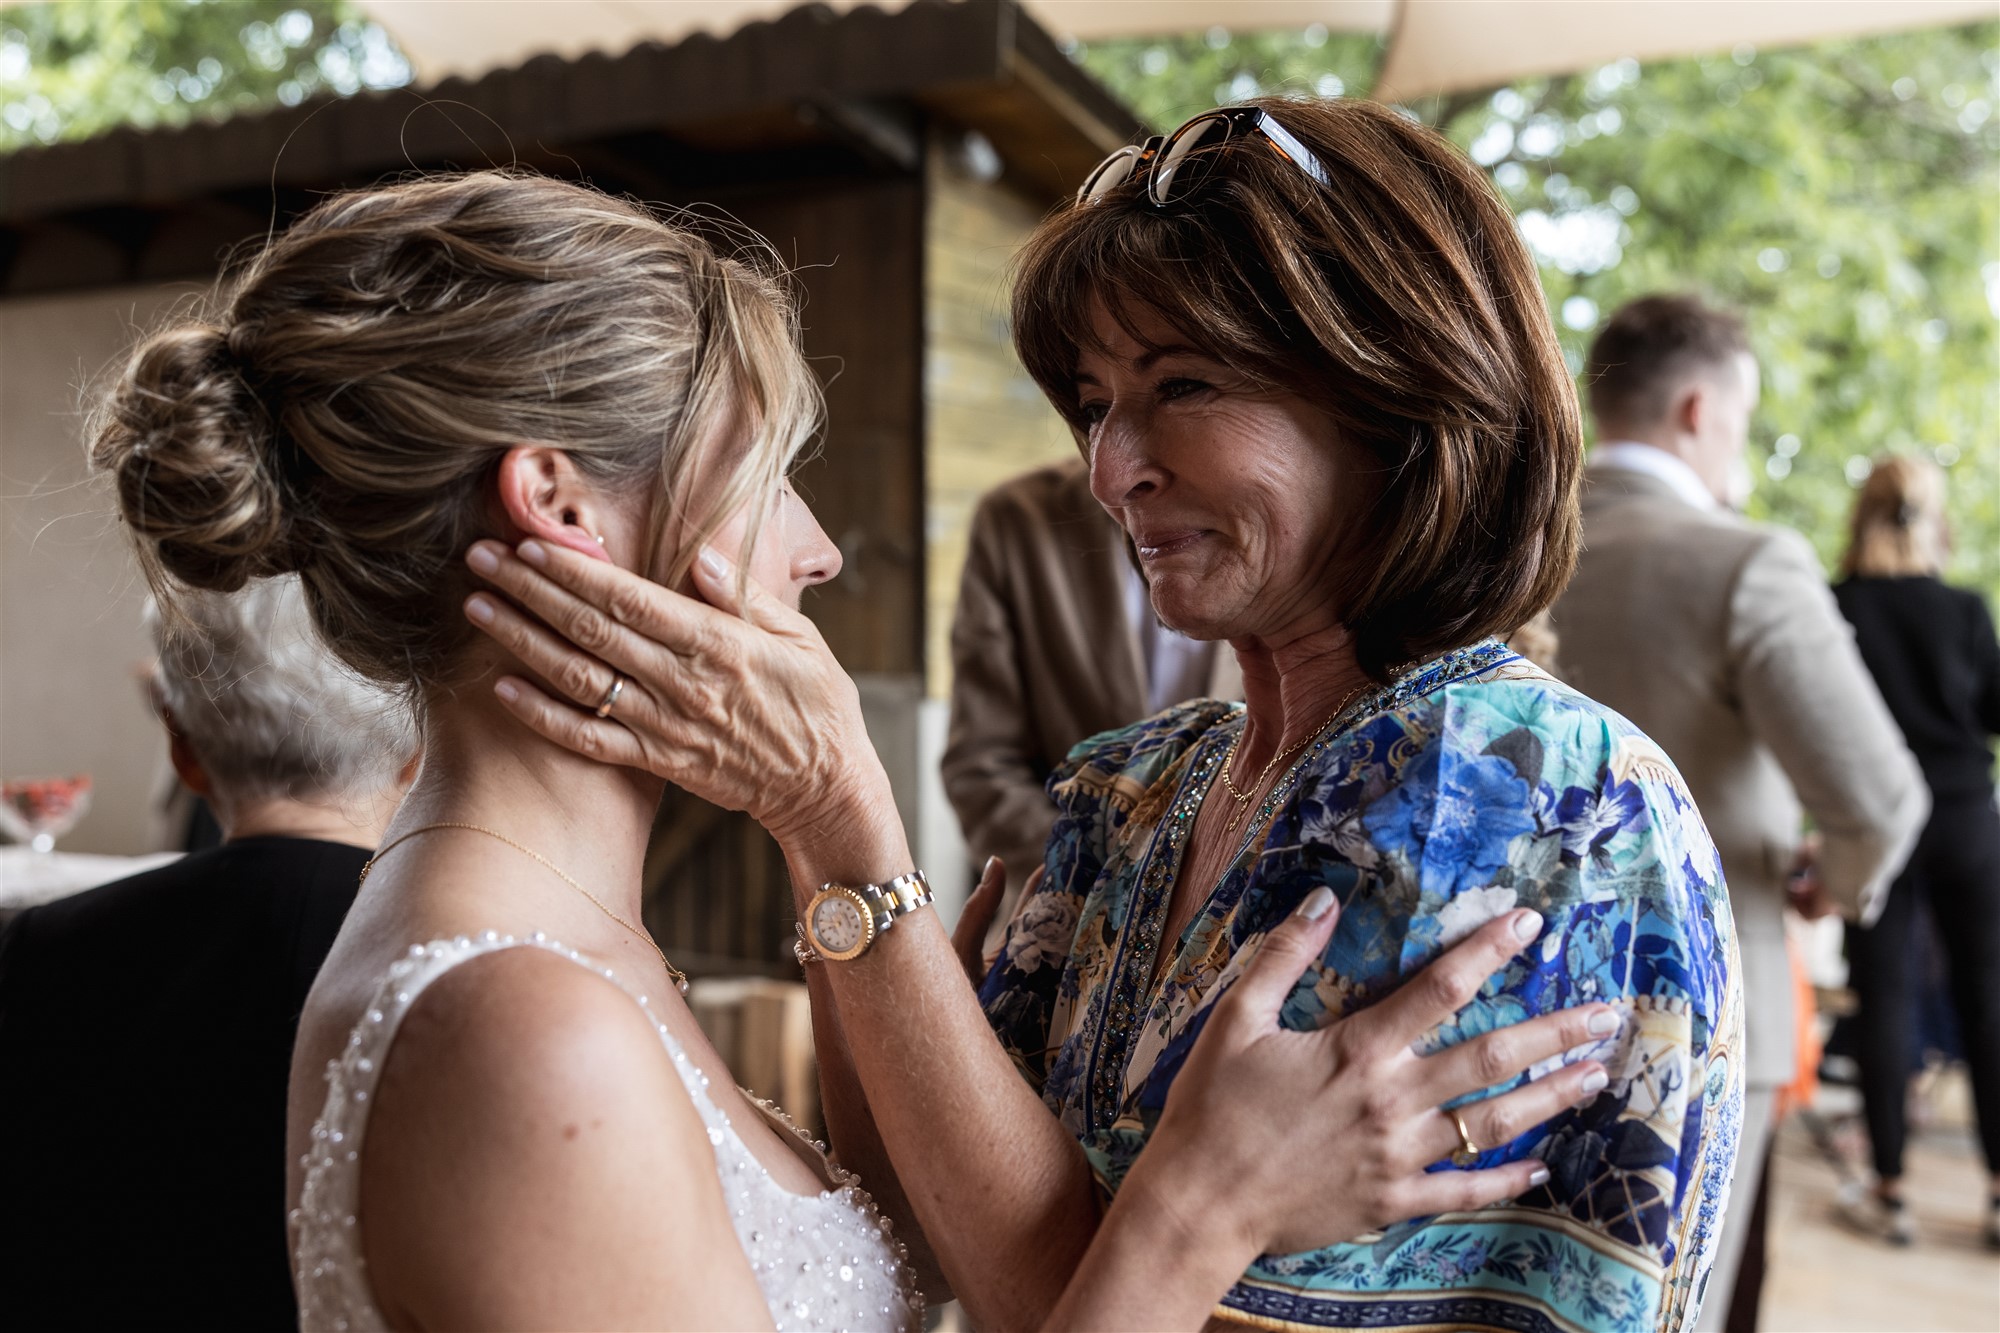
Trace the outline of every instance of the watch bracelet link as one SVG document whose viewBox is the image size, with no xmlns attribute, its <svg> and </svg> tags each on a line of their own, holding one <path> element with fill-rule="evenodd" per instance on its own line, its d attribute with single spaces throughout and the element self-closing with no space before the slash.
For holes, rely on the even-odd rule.
<svg viewBox="0 0 2000 1333">
<path fill-rule="evenodd" d="M 923 871 L 919 869 L 896 877 L 881 885 L 858 886 L 863 898 L 877 897 L 889 900 L 890 904 L 885 914 L 888 922 L 931 903 L 934 898 Z"/>
</svg>

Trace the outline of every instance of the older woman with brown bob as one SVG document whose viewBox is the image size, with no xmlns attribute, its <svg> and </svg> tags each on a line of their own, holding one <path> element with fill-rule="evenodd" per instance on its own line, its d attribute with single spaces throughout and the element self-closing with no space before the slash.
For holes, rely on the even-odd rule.
<svg viewBox="0 0 2000 1333">
<path fill-rule="evenodd" d="M 1546 675 L 1499 642 L 1557 596 L 1578 547 L 1579 415 L 1532 264 L 1502 203 L 1472 164 L 1435 134 L 1369 102 L 1270 100 L 1209 112 L 1170 135 L 1117 153 L 1029 241 L 1015 286 L 1015 333 L 1022 360 L 1079 439 L 1097 498 L 1133 539 L 1161 621 L 1238 653 L 1246 702 L 1192 702 L 1079 745 L 1048 784 L 1061 813 L 1043 865 L 978 993 L 989 1034 L 973 1027 L 940 930 L 895 930 L 894 892 L 854 897 L 838 885 L 799 893 L 833 1132 L 871 1180 L 927 1181 L 907 1202 L 934 1237 L 953 1232 L 938 1258 L 982 1324 L 1025 1327 L 1050 1309 L 1180 1080 L 1182 1097 L 1229 1098 L 1189 1058 L 1264 939 L 1324 885 L 1341 908 L 1330 942 L 1282 1003 L 1283 1027 L 1328 1030 L 1398 991 L 1450 984 L 1428 962 L 1482 924 L 1506 916 L 1534 942 L 1400 1059 L 1572 1006 L 1609 1001 L 1592 1043 L 1548 1064 L 1598 1060 L 1574 1107 L 1526 1133 L 1485 1119 L 1490 1096 L 1438 1105 L 1420 1078 L 1389 1086 L 1351 1140 L 1358 1155 L 1420 1140 L 1443 1181 L 1502 1163 L 1539 1160 L 1538 1185 L 1496 1207 L 1396 1190 L 1380 1221 L 1429 1214 L 1325 1248 L 1286 1253 L 1283 1225 L 1215 1313 L 1259 1326 L 1669 1329 L 1692 1326 L 1733 1165 L 1740 1101 L 1740 1001 L 1731 918 L 1715 850 L 1671 761 L 1627 722 Z M 658 772 L 734 807 L 807 801 L 815 837 L 888 878 L 909 869 L 879 766 L 860 734 L 856 694 L 801 616 L 735 588 L 727 563 L 712 557 L 693 578 L 708 607 L 579 559 L 543 553 L 538 570 L 507 559 L 494 581 L 588 655 L 508 614 L 489 628 L 567 699 L 511 679 L 515 715 L 563 744 Z M 1390 1057 L 1335 1040 L 1336 1061 Z M 930 1077 L 898 1082 L 916 1049 Z"/>
</svg>

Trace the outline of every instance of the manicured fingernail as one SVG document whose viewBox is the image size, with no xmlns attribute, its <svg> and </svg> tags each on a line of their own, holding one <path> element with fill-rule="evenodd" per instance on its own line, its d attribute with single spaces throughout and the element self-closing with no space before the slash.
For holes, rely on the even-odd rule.
<svg viewBox="0 0 2000 1333">
<path fill-rule="evenodd" d="M 1538 1187 L 1547 1183 L 1550 1178 L 1550 1171 L 1544 1166 L 1538 1166 L 1530 1174 L 1529 1181 L 1530 1187 Z"/>
<path fill-rule="evenodd" d="M 982 879 L 991 874 L 999 860 L 998 855 L 990 855 L 982 865 L 981 876 Z"/>
<path fill-rule="evenodd" d="M 1602 1037 L 1615 1033 L 1621 1025 L 1618 1014 L 1614 1010 L 1606 1009 L 1592 1014 L 1588 1019 L 1586 1025 L 1588 1031 L 1593 1035 Z"/>
<path fill-rule="evenodd" d="M 494 691 L 504 702 L 513 703 L 519 698 L 519 691 L 517 686 L 510 680 L 504 678 L 495 683 Z"/>
<path fill-rule="evenodd" d="M 470 619 L 479 624 L 488 624 L 492 622 L 495 614 L 494 607 L 488 599 L 481 595 L 473 595 L 465 602 L 465 612 Z"/>
<path fill-rule="evenodd" d="M 714 578 L 721 578 L 727 575 L 729 567 L 725 559 L 711 548 L 703 547 L 699 555 L 699 560 L 704 571 Z"/>
<path fill-rule="evenodd" d="M 482 541 L 473 545 L 466 554 L 467 564 L 474 570 L 482 574 L 490 574 L 497 571 L 500 563 L 496 549 L 492 544 Z"/>
<path fill-rule="evenodd" d="M 1605 1088 L 1609 1083 L 1608 1074 L 1601 1068 L 1596 1068 L 1586 1075 L 1581 1084 L 1581 1091 L 1583 1096 L 1593 1096 Z"/>
<path fill-rule="evenodd" d="M 517 552 L 522 560 L 538 568 L 546 566 L 548 559 L 546 548 L 537 541 L 530 539 L 522 542 L 517 548 Z"/>
<path fill-rule="evenodd" d="M 1299 915 L 1307 920 L 1317 920 L 1324 916 L 1334 905 L 1335 897 L 1331 889 L 1325 886 L 1321 886 L 1314 889 L 1302 902 L 1297 910 Z"/>
<path fill-rule="evenodd" d="M 1539 912 L 1529 909 L 1517 914 L 1513 923 L 1513 931 L 1519 939 L 1525 942 L 1535 940 L 1542 929 L 1543 918 Z"/>
</svg>

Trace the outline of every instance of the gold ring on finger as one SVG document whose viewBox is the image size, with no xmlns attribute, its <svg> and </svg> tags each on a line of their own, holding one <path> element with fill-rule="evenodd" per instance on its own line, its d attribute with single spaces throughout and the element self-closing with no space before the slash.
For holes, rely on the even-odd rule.
<svg viewBox="0 0 2000 1333">
<path fill-rule="evenodd" d="M 614 678 L 609 691 L 594 711 L 595 718 L 601 719 L 608 718 L 621 694 L 627 679 L 623 674 L 614 672 Z"/>
<path fill-rule="evenodd" d="M 1461 1111 L 1456 1108 L 1447 1112 L 1457 1132 L 1461 1146 L 1450 1154 L 1450 1160 L 1453 1166 L 1463 1169 L 1472 1167 L 1477 1161 L 1482 1151 L 1470 1134 Z"/>
</svg>

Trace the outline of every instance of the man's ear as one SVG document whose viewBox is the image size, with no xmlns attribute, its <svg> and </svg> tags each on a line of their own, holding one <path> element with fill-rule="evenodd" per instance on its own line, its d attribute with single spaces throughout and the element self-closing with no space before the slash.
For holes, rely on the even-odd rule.
<svg viewBox="0 0 2000 1333">
<path fill-rule="evenodd" d="M 511 530 L 509 540 L 513 542 L 533 538 L 572 549 L 589 557 L 609 560 L 603 539 L 610 516 L 600 496 L 586 488 L 574 463 L 564 451 L 543 446 L 516 446 L 505 453 L 496 474 L 499 503 Z"/>
<path fill-rule="evenodd" d="M 1671 424 L 1677 431 L 1689 435 L 1699 436 L 1712 406 L 1706 386 L 1697 378 L 1683 385 L 1676 393 L 1670 415 Z"/>
</svg>

